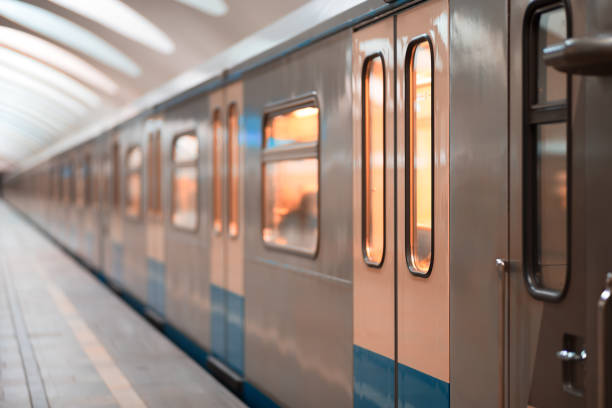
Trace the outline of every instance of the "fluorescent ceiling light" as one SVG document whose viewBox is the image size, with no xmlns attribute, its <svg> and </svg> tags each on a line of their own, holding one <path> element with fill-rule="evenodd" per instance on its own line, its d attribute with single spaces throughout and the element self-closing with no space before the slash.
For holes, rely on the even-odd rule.
<svg viewBox="0 0 612 408">
<path fill-rule="evenodd" d="M 76 116 L 52 100 L 45 98 L 23 88 L 1 81 L 0 82 L 0 101 L 7 103 L 13 106 L 19 105 L 26 109 L 32 110 L 49 117 L 59 124 L 67 125 L 75 122 Z"/>
<path fill-rule="evenodd" d="M 181 3 L 196 9 L 204 13 L 208 14 L 212 16 L 219 17 L 227 14 L 229 8 L 224 0 L 175 0 Z"/>
<path fill-rule="evenodd" d="M 76 50 L 104 64 L 132 77 L 140 76 L 141 70 L 130 58 L 101 38 L 89 31 L 62 17 L 41 8 L 16 0 L 0 0 L 0 15 L 42 35 Z M 84 2 L 90 5 L 95 2 L 90 1 Z"/>
<path fill-rule="evenodd" d="M 0 44 L 37 59 L 62 71 L 89 85 L 94 87 L 110 95 L 116 94 L 118 86 L 113 80 L 93 66 L 74 54 L 43 39 L 22 31 L 8 27 L 0 26 Z"/>
<path fill-rule="evenodd" d="M 52 87 L 31 78 L 21 73 L 8 68 L 4 66 L 0 66 L 0 79 L 21 86 L 25 87 L 35 93 L 46 97 L 52 99 L 61 104 L 67 109 L 78 115 L 86 113 L 86 108 L 79 102 Z"/>
<path fill-rule="evenodd" d="M 0 64 L 11 67 L 17 71 L 31 77 L 35 77 L 51 86 L 58 88 L 76 98 L 84 102 L 92 108 L 97 107 L 101 101 L 99 96 L 94 92 L 77 81 L 66 75 L 46 65 L 21 54 L 6 48 L 0 47 Z"/>
<path fill-rule="evenodd" d="M 18 117 L 27 122 L 36 123 L 39 127 L 43 128 L 46 132 L 50 134 L 59 133 L 62 129 L 56 125 L 37 115 L 32 115 L 31 111 L 25 111 L 22 109 L 10 105 L 4 104 L 0 101 L 0 113 L 6 112 L 14 116 Z"/>
<path fill-rule="evenodd" d="M 0 111 L 0 121 L 2 124 L 10 126 L 17 130 L 18 129 L 29 135 L 38 142 L 42 143 L 48 141 L 53 138 L 51 134 L 39 126 L 32 122 L 26 121 L 24 119 L 14 115 L 5 111 Z"/>
<path fill-rule="evenodd" d="M 166 34 L 147 19 L 137 12 L 125 4 L 118 0 L 97 0 L 93 1 L 75 0 L 50 0 L 50 1 L 96 22 L 126 37 L 142 44 L 158 52 L 165 54 L 170 54 L 175 51 L 175 46 L 173 42 Z"/>
</svg>

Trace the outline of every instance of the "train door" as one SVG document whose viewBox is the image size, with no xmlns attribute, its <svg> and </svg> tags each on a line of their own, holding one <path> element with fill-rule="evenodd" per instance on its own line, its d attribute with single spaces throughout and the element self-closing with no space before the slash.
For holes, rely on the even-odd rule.
<svg viewBox="0 0 612 408">
<path fill-rule="evenodd" d="M 610 133 L 610 105 L 612 101 L 612 81 L 599 75 L 612 74 L 609 56 L 609 41 L 600 36 L 612 26 L 611 5 L 605 2 L 546 1 L 522 2 L 513 15 L 513 52 L 522 56 L 523 64 L 510 77 L 524 83 L 523 91 L 514 89 L 515 101 L 511 111 L 511 184 L 511 258 L 510 279 L 509 406 L 560 407 L 612 406 L 604 393 L 609 392 L 609 346 L 609 315 L 605 315 L 609 293 L 605 291 L 598 307 L 598 297 L 605 287 L 605 274 L 611 270 L 609 236 L 611 226 L 609 176 L 612 171 Z"/>
<path fill-rule="evenodd" d="M 146 234 L 147 280 L 147 303 L 159 314 L 163 316 L 165 312 L 165 241 L 162 196 L 163 198 L 162 167 L 162 140 L 161 136 L 162 122 L 161 118 L 151 118 L 145 123 L 146 145 L 146 222 Z"/>
<path fill-rule="evenodd" d="M 240 121 L 242 109 L 242 83 L 236 83 L 210 96 L 212 137 L 212 208 L 211 269 L 211 346 L 213 355 L 220 359 L 238 374 L 242 374 L 244 362 L 244 325 L 243 234 L 241 229 L 242 205 L 242 179 L 241 174 L 242 152 L 240 145 Z"/>
<path fill-rule="evenodd" d="M 106 196 L 108 201 L 107 207 L 103 212 L 104 219 L 103 224 L 104 259 L 105 271 L 108 277 L 115 281 L 121 281 L 123 268 L 122 224 L 121 203 L 121 148 L 118 135 L 114 134 L 108 139 L 108 161 L 109 189 Z"/>
<path fill-rule="evenodd" d="M 354 162 L 360 164 L 355 168 L 353 205 L 354 211 L 354 406 L 448 406 L 450 402 L 449 347 L 449 192 L 449 136 L 448 3 L 442 0 L 418 4 L 393 16 L 357 30 L 354 35 L 353 53 L 354 115 Z"/>
</svg>

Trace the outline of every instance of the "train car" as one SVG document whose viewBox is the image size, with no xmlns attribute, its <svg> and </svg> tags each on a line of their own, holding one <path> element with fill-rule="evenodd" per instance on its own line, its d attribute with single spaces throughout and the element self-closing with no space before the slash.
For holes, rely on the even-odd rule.
<svg viewBox="0 0 612 408">
<path fill-rule="evenodd" d="M 95 271 L 251 406 L 460 407 L 610 407 L 610 314 L 606 299 L 596 301 L 607 284 L 603 274 L 612 268 L 609 255 L 611 153 L 609 110 L 612 94 L 609 30 L 612 25 L 612 5 L 564 0 L 511 0 L 507 2 L 436 0 L 383 2 L 368 0 L 264 54 L 253 57 L 186 92 L 170 95 L 86 142 L 7 180 L 7 198 Z M 43 177 L 46 190 L 30 182 L 31 173 Z"/>
</svg>

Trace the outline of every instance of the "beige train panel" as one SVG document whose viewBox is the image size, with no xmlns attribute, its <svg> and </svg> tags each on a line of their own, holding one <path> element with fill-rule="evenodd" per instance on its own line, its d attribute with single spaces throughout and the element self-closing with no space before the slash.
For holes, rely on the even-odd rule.
<svg viewBox="0 0 612 408">
<path fill-rule="evenodd" d="M 354 167 L 353 180 L 353 261 L 354 279 L 353 298 L 354 344 L 394 360 L 395 356 L 394 332 L 395 328 L 394 283 L 394 271 L 393 194 L 393 104 L 393 19 L 389 18 L 355 32 L 353 36 L 353 143 L 354 147 L 353 156 Z M 381 54 L 384 60 L 385 72 L 385 90 L 386 94 L 385 107 L 385 158 L 387 165 L 385 172 L 385 247 L 382 266 L 378 267 L 371 267 L 365 264 L 362 248 L 362 167 L 362 79 L 363 65 L 367 58 L 376 54 Z"/>
<path fill-rule="evenodd" d="M 230 106 L 235 103 L 239 117 L 239 134 L 238 138 L 239 146 L 239 161 L 238 226 L 238 235 L 235 237 L 229 237 L 228 229 L 229 221 L 229 200 L 225 208 L 227 222 L 225 231 L 227 238 L 227 262 L 226 266 L 228 275 L 226 288 L 233 293 L 244 297 L 244 228 L 245 224 L 244 213 L 244 184 L 245 176 L 243 162 L 244 164 L 244 154 L 245 138 L 244 130 L 243 87 L 242 82 L 237 82 L 225 88 L 225 106 L 227 110 L 225 118 L 226 125 L 225 130 L 226 137 L 225 140 L 228 141 L 229 136 L 227 124 Z M 226 189 L 229 189 L 229 181 L 227 176 L 225 182 Z M 227 162 L 225 167 L 226 169 L 232 164 Z M 225 159 L 229 157 L 226 150 Z"/>
<path fill-rule="evenodd" d="M 449 47 L 448 4 L 446 0 L 436 0 L 423 3 L 397 16 L 397 154 L 397 203 L 398 217 L 397 221 L 398 343 L 398 362 L 449 383 Z M 410 106 L 405 106 L 407 55 L 414 40 L 424 35 L 430 38 L 434 60 L 433 83 L 434 175 L 433 226 L 434 230 L 433 261 L 432 269 L 428 277 L 415 276 L 410 271 L 407 264 L 406 244 L 407 240 L 406 221 L 408 207 L 406 201 L 406 164 L 410 160 L 406 155 L 407 134 L 404 111 Z"/>
</svg>

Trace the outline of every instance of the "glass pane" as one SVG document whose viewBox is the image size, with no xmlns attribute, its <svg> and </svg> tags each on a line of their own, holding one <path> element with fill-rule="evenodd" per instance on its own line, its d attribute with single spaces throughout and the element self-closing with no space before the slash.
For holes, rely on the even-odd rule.
<svg viewBox="0 0 612 408">
<path fill-rule="evenodd" d="M 565 8 L 559 8 L 539 14 L 537 45 L 537 103 L 544 103 L 554 101 L 565 100 L 567 96 L 566 83 L 567 78 L 565 74 L 544 63 L 542 50 L 547 46 L 563 42 L 567 37 L 567 25 Z"/>
<path fill-rule="evenodd" d="M 174 144 L 173 157 L 174 163 L 180 164 L 181 163 L 186 163 L 195 161 L 198 159 L 199 151 L 199 144 L 197 136 L 187 134 L 189 135 L 183 135 L 176 138 Z"/>
<path fill-rule="evenodd" d="M 172 222 L 175 226 L 186 229 L 195 230 L 198 224 L 197 199 L 198 186 L 197 181 L 197 167 L 193 166 L 187 167 L 179 167 L 174 169 L 173 178 L 172 217 Z"/>
<path fill-rule="evenodd" d="M 239 228 L 239 162 L 240 158 L 239 141 L 239 118 L 236 105 L 232 104 L 229 109 L 228 122 L 228 167 L 229 195 L 228 199 L 229 203 L 229 217 L 228 228 L 230 236 L 234 237 L 238 236 Z"/>
<path fill-rule="evenodd" d="M 567 271 L 567 232 L 568 222 L 567 199 L 567 131 L 565 123 L 538 125 L 537 138 L 537 193 L 538 229 L 538 280 L 542 287 L 559 291 L 565 286 Z"/>
<path fill-rule="evenodd" d="M 312 254 L 316 252 L 318 236 L 318 159 L 291 160 L 264 163 L 264 217 L 263 240 L 268 243 L 300 250 Z"/>
<path fill-rule="evenodd" d="M 128 151 L 127 162 L 127 167 L 128 171 L 134 171 L 139 169 L 142 165 L 143 160 L 143 156 L 142 151 L 140 147 L 133 147 Z"/>
<path fill-rule="evenodd" d="M 130 216 L 137 217 L 140 215 L 141 201 L 141 177 L 140 172 L 133 172 L 129 173 L 126 181 L 126 214 Z"/>
<path fill-rule="evenodd" d="M 155 182 L 154 179 L 155 175 L 154 162 L 153 158 L 155 153 L 154 150 L 155 149 L 154 142 L 155 137 L 154 134 L 149 134 L 147 154 L 147 198 L 148 208 L 149 212 L 154 212 L 155 205 L 154 200 L 155 193 L 154 192 L 154 186 Z"/>
<path fill-rule="evenodd" d="M 305 107 L 301 107 L 285 113 L 271 115 L 266 119 L 264 148 L 269 148 L 307 142 L 314 142 L 318 141 L 319 111 L 318 107 L 310 106 Z"/>
<path fill-rule="evenodd" d="M 433 243 L 432 226 L 433 193 L 432 188 L 432 150 L 433 146 L 432 119 L 432 76 L 431 53 L 428 41 L 423 41 L 413 48 L 410 70 L 410 101 L 408 105 L 410 110 L 410 138 L 407 151 L 410 155 L 408 196 L 406 201 L 409 205 L 410 236 L 408 241 L 410 246 L 410 267 L 413 272 L 425 274 L 430 270 Z"/>
<path fill-rule="evenodd" d="M 79 208 L 84 206 L 85 202 L 85 166 L 81 165 L 78 169 L 76 180 L 76 204 Z"/>
<path fill-rule="evenodd" d="M 220 111 L 216 110 L 213 117 L 213 227 L 216 232 L 221 232 L 223 228 L 222 211 L 222 193 L 223 195 L 222 186 L 223 147 L 223 132 Z"/>
<path fill-rule="evenodd" d="M 120 162 L 119 157 L 120 153 L 119 151 L 120 149 L 118 144 L 114 142 L 113 147 L 113 158 L 112 179 L 113 187 L 112 185 L 113 197 L 113 206 L 118 209 L 120 205 Z"/>
<path fill-rule="evenodd" d="M 154 164 L 154 184 L 153 188 L 154 192 L 154 210 L 160 215 L 162 211 L 162 164 L 161 141 L 161 135 L 159 131 L 156 134 L 154 145 L 154 156 L 153 160 Z"/>
<path fill-rule="evenodd" d="M 385 231 L 384 224 L 384 157 L 385 152 L 384 143 L 384 117 L 385 113 L 384 106 L 384 70 L 382 58 L 378 57 L 369 60 L 365 73 L 364 92 L 364 147 L 364 200 L 365 204 L 364 231 L 364 250 L 367 261 L 376 264 L 380 264 L 383 258 L 384 248 L 384 235 Z"/>
<path fill-rule="evenodd" d="M 92 200 L 92 176 L 93 170 L 92 168 L 91 157 L 87 156 L 85 160 L 84 167 L 84 192 L 85 198 L 84 196 L 86 206 L 90 205 Z"/>
</svg>

